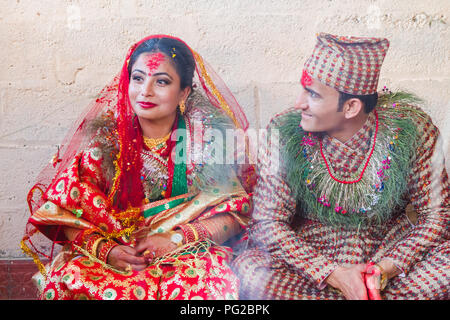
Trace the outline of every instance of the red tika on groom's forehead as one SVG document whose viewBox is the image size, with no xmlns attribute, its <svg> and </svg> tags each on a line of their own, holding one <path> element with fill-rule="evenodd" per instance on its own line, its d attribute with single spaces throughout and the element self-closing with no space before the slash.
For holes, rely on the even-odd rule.
<svg viewBox="0 0 450 320">
<path fill-rule="evenodd" d="M 317 37 L 317 42 L 312 55 L 305 63 L 302 78 L 302 84 L 304 77 L 311 77 L 318 80 L 326 85 L 334 88 L 339 91 L 355 95 L 370 95 L 377 91 L 378 80 L 382 64 L 389 47 L 389 41 L 384 38 L 352 37 L 346 37 L 333 35 L 325 33 L 320 33 Z"/>
</svg>

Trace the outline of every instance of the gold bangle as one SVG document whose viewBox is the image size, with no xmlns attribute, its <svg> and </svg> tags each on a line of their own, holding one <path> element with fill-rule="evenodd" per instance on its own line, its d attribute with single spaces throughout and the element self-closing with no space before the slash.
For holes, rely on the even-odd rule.
<svg viewBox="0 0 450 320">
<path fill-rule="evenodd" d="M 194 242 L 196 242 L 199 238 L 197 230 L 190 224 L 185 224 L 191 229 L 193 233 L 195 238 L 194 237 Z"/>
<path fill-rule="evenodd" d="M 106 240 L 106 238 L 101 237 L 97 239 L 96 240 L 93 244 L 92 246 L 91 253 L 93 256 L 97 258 L 97 249 L 99 245 L 102 241 Z"/>
<path fill-rule="evenodd" d="M 373 265 L 378 268 L 380 272 L 380 291 L 384 290 L 387 284 L 388 279 L 387 274 L 383 268 L 378 264 Z"/>
</svg>

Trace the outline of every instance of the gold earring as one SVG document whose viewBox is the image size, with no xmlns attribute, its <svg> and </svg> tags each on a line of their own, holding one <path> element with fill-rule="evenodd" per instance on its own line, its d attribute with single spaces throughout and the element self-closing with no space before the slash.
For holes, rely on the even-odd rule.
<svg viewBox="0 0 450 320">
<path fill-rule="evenodd" d="M 185 104 L 186 103 L 182 100 L 179 105 L 180 110 L 181 114 L 184 114 L 186 108 Z"/>
</svg>

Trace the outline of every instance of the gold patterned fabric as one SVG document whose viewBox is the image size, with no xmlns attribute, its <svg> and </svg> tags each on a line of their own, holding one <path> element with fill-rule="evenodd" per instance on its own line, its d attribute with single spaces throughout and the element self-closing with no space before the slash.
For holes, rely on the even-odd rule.
<svg viewBox="0 0 450 320">
<path fill-rule="evenodd" d="M 125 244 L 133 245 L 139 237 L 171 231 L 179 225 L 195 221 L 201 221 L 219 214 L 230 213 L 243 228 L 246 227 L 251 207 L 250 197 L 242 187 L 239 179 L 235 176 L 225 185 L 217 185 L 202 192 L 195 182 L 198 178 L 195 164 L 188 164 L 188 194 L 170 198 L 163 198 L 160 193 L 168 179 L 167 158 L 163 158 L 157 151 L 143 150 L 142 157 L 144 163 L 142 171 L 144 189 L 146 197 L 136 219 L 132 221 L 121 220 L 119 216 L 109 215 L 105 207 L 106 197 L 102 189 L 108 184 L 104 180 L 103 167 L 104 155 L 95 145 L 95 140 L 89 148 L 74 159 L 72 166 L 67 169 L 46 193 L 48 200 L 32 217 L 34 224 L 50 226 L 54 225 L 73 227 L 91 232 L 98 232 L 107 235 L 119 235 L 115 239 Z M 125 274 L 99 261 L 77 246 L 66 246 L 46 269 L 47 278 L 38 275 L 34 276 L 36 283 L 40 283 L 42 299 L 221 299 L 237 299 L 239 282 L 228 265 L 233 256 L 231 248 L 209 244 L 203 247 L 203 253 L 194 254 L 190 252 L 180 256 L 168 256 L 156 265 L 150 265 L 144 272 L 133 272 Z M 186 119 L 189 132 L 187 138 L 190 146 L 194 131 L 191 121 L 204 118 L 204 111 L 191 109 Z M 145 218 L 142 214 L 155 208 L 159 209 L 157 214 Z M 172 206 L 180 198 L 188 199 L 179 204 Z M 209 126 L 205 122 L 204 131 Z"/>
</svg>

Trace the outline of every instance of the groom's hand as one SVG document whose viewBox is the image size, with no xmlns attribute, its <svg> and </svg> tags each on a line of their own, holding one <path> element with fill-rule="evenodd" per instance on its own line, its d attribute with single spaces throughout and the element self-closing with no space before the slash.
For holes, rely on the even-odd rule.
<svg viewBox="0 0 450 320">
<path fill-rule="evenodd" d="M 349 267 L 339 267 L 334 270 L 326 279 L 326 283 L 339 290 L 340 290 L 347 300 L 368 300 L 367 291 L 364 279 L 364 273 L 366 269 L 366 264 L 359 264 Z"/>
</svg>

